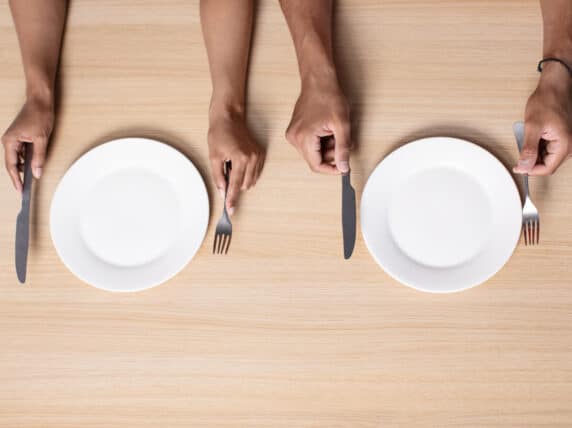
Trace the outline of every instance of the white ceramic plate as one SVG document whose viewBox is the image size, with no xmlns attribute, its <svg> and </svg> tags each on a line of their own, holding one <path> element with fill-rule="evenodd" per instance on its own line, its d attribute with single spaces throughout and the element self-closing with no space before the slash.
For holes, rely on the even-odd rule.
<svg viewBox="0 0 572 428">
<path fill-rule="evenodd" d="M 205 185 L 198 171 L 184 155 L 166 144 L 144 138 L 125 138 L 103 144 L 89 151 L 73 164 L 59 183 L 52 201 L 50 216 L 50 229 L 53 242 L 62 261 L 77 277 L 95 287 L 112 291 L 137 291 L 155 286 L 171 278 L 187 265 L 199 248 L 205 236 L 209 214 L 209 202 Z"/>
<path fill-rule="evenodd" d="M 454 138 L 438 137 L 419 140 L 400 147 L 385 158 L 376 168 L 370 177 L 363 192 L 361 206 L 361 228 L 366 245 L 376 261 L 393 278 L 418 290 L 441 293 L 463 290 L 484 282 L 498 272 L 511 256 L 519 239 L 522 216 L 521 202 L 515 183 L 506 168 L 489 152 L 474 144 Z"/>
</svg>

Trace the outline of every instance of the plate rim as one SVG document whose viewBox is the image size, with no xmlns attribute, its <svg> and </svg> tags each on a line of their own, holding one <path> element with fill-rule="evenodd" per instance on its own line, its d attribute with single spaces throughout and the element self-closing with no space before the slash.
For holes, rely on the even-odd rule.
<svg viewBox="0 0 572 428">
<path fill-rule="evenodd" d="M 392 150 L 381 159 L 374 167 L 370 173 L 366 181 L 362 191 L 362 197 L 360 203 L 360 222 L 362 225 L 365 213 L 363 205 L 365 190 L 371 182 L 373 175 L 384 162 L 401 149 L 409 145 L 422 142 L 428 140 L 448 140 L 451 142 L 457 142 L 469 145 L 483 152 L 500 166 L 506 176 L 512 184 L 511 186 L 518 198 L 520 206 L 522 205 L 522 200 L 519 189 L 514 178 L 501 160 L 490 151 L 478 144 L 472 141 L 457 137 L 442 135 L 423 137 L 409 141 Z M 377 254 L 373 252 L 363 227 L 360 227 L 362 237 L 365 243 L 369 253 L 380 268 L 393 279 L 399 283 L 420 292 L 435 294 L 450 294 L 465 291 L 476 287 L 485 283 L 501 271 L 511 258 L 517 248 L 520 237 L 520 231 L 516 236 L 514 243 L 510 248 L 510 254 L 507 258 L 497 270 L 483 280 L 478 282 L 472 281 L 471 284 L 453 289 L 436 289 L 426 288 L 416 285 L 404 280 L 400 275 L 384 265 L 380 260 Z"/>
<path fill-rule="evenodd" d="M 59 179 L 57 184 L 52 194 L 50 202 L 49 221 L 49 229 L 51 241 L 59 259 L 69 272 L 83 283 L 88 286 L 112 293 L 134 293 L 144 291 L 156 287 L 169 281 L 185 269 L 198 252 L 203 244 L 207 233 L 210 219 L 210 199 L 207 186 L 203 177 L 198 168 L 187 155 L 173 146 L 163 141 L 154 138 L 134 136 L 116 138 L 102 142 L 93 147 L 89 148 L 81 154 L 72 162 Z M 200 243 L 195 251 L 189 256 L 181 267 L 164 279 L 152 282 L 142 287 L 127 289 L 119 289 L 110 287 L 96 281 L 89 280 L 82 274 L 71 268 L 69 264 L 62 255 L 61 251 L 56 244 L 53 231 L 54 201 L 64 179 L 70 170 L 89 154 L 109 146 L 121 143 L 125 144 L 130 141 L 132 144 L 140 143 L 157 145 L 176 154 L 184 158 L 200 179 L 201 187 L 201 192 L 206 196 L 206 220 L 199 235 L 201 238 Z"/>
</svg>

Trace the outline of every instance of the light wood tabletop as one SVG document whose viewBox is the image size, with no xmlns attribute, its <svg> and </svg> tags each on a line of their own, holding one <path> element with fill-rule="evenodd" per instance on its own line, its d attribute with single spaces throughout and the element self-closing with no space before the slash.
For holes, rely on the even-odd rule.
<svg viewBox="0 0 572 428">
<path fill-rule="evenodd" d="M 369 254 L 359 233 L 353 259 L 342 260 L 339 179 L 314 175 L 283 137 L 299 88 L 294 49 L 277 1 L 259 0 L 250 70 L 248 112 L 253 134 L 269 151 L 260 183 L 242 199 L 235 218 L 231 255 L 224 257 L 210 255 L 215 222 L 221 206 L 210 179 L 206 142 L 210 79 L 201 35 L 197 0 L 71 0 L 61 66 L 59 112 L 43 178 L 35 186 L 27 286 L 18 286 L 13 261 L 14 228 L 20 201 L 2 168 L 0 179 L 0 427 L 416 427 L 423 426 L 476 427 L 572 426 L 572 160 L 552 177 L 531 179 L 533 197 L 543 219 L 542 243 L 537 247 L 519 246 L 507 265 L 485 285 L 450 295 L 427 295 L 400 285 L 381 270 Z M 541 53 L 541 18 L 537 0 L 415 0 L 339 0 L 335 16 L 336 51 L 342 79 L 353 106 L 353 136 L 358 148 L 352 157 L 353 183 L 359 196 L 369 174 L 380 160 L 399 145 L 423 136 L 448 135 L 465 138 L 486 147 L 510 167 L 517 155 L 511 125 L 522 117 L 525 103 L 538 78 L 535 67 Z M 185 153 L 201 170 L 212 198 L 211 220 L 204 244 L 192 262 L 174 279 L 154 289 L 134 294 L 113 294 L 84 285 L 64 267 L 53 248 L 48 227 L 50 201 L 58 181 L 76 158 L 105 140 L 127 136 L 147 136 L 166 141 Z M 17 42 L 7 2 L 0 2 L 0 127 L 5 130 L 23 102 L 24 86 Z"/>
</svg>

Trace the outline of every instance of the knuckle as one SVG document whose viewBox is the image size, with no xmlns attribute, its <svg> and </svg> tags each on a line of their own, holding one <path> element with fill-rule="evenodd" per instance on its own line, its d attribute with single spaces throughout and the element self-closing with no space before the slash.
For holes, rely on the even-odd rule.
<svg viewBox="0 0 572 428">
<path fill-rule="evenodd" d="M 299 140 L 300 140 L 301 132 L 300 128 L 296 126 L 292 126 L 287 129 L 287 130 L 285 135 L 288 142 L 293 145 L 296 145 Z"/>
<path fill-rule="evenodd" d="M 534 157 L 537 155 L 537 151 L 535 147 L 525 146 L 524 146 L 521 152 L 521 155 L 525 157 Z"/>
</svg>

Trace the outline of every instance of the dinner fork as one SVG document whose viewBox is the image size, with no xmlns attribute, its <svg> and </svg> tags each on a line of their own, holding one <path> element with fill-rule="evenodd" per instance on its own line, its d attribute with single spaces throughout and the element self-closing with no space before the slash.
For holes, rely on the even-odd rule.
<svg viewBox="0 0 572 428">
<path fill-rule="evenodd" d="M 525 245 L 537 245 L 539 242 L 540 224 L 538 211 L 529 196 L 528 175 L 523 173 L 525 201 L 523 208 L 522 233 L 524 237 Z M 513 130 L 517 143 L 520 152 L 522 148 L 524 140 L 524 122 L 516 122 L 513 126 Z"/>
<path fill-rule="evenodd" d="M 226 204 L 226 200 L 228 189 L 231 166 L 231 162 L 227 161 L 224 165 L 225 188 L 223 212 L 216 226 L 215 235 L 213 245 L 213 254 L 227 254 L 230 245 L 232 234 L 232 225 L 227 212 Z"/>
</svg>

